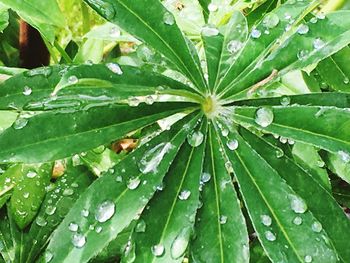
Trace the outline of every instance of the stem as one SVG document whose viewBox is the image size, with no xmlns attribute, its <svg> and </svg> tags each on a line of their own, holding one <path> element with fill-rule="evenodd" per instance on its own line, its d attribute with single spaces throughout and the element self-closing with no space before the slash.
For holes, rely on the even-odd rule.
<svg viewBox="0 0 350 263">
<path fill-rule="evenodd" d="M 329 0 L 323 7 L 321 10 L 321 12 L 326 13 L 328 13 L 336 10 L 340 8 L 344 5 L 345 1 L 346 0 Z"/>
<path fill-rule="evenodd" d="M 58 64 L 59 62 L 57 57 L 53 49 L 53 47 L 51 43 L 49 43 L 43 36 L 43 40 L 47 48 L 48 49 L 51 56 L 55 64 Z"/>
<path fill-rule="evenodd" d="M 81 8 L 83 21 L 83 33 L 85 34 L 89 32 L 90 30 L 90 18 L 89 11 L 85 3 L 82 0 L 81 4 Z"/>
<path fill-rule="evenodd" d="M 61 55 L 66 61 L 66 62 L 71 64 L 72 62 L 73 64 L 73 61 L 63 48 L 61 47 L 57 41 L 54 42 L 54 47 L 59 51 Z"/>
</svg>

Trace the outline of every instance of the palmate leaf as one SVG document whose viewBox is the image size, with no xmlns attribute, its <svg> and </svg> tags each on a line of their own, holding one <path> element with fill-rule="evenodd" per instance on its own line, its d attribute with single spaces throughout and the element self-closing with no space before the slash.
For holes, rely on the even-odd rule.
<svg viewBox="0 0 350 263">
<path fill-rule="evenodd" d="M 133 1 L 123 0 L 114 1 L 108 0 L 84 0 L 101 15 L 111 22 L 115 23 L 125 30 L 154 48 L 159 51 L 178 66 L 179 70 L 192 81 L 196 86 L 194 89 L 200 92 L 205 90 L 206 84 L 200 66 L 197 54 L 192 53 L 190 45 L 182 34 L 176 24 L 174 16 L 168 11 L 167 11 L 159 1 L 147 0 L 137 0 Z"/>
</svg>

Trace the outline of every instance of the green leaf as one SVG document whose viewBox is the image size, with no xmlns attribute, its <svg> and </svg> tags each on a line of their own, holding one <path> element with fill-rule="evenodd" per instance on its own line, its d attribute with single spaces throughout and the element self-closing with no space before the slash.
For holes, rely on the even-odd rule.
<svg viewBox="0 0 350 263">
<path fill-rule="evenodd" d="M 303 199 L 291 188 L 287 184 L 280 176 L 242 137 L 232 132 L 223 142 L 225 151 L 229 159 L 233 166 L 234 173 L 238 183 L 250 217 L 259 239 L 265 250 L 272 262 L 304 262 L 310 259 L 314 262 L 337 262 L 337 254 L 332 246 L 331 248 L 327 241 L 329 238 L 324 230 L 314 231 L 311 226 L 315 223 L 316 219 L 312 213 L 307 209 L 307 205 Z M 231 150 L 228 146 L 233 139 L 238 146 L 237 150 Z M 321 237 L 325 235 L 325 240 Z M 303 222 L 299 225 L 300 220 Z M 275 154 L 275 150 L 271 153 Z M 226 146 L 226 139 L 228 143 Z"/>
<path fill-rule="evenodd" d="M 350 228 L 350 222 L 332 196 L 317 180 L 294 162 L 294 160 L 285 155 L 283 157 L 277 158 L 275 152 L 277 148 L 261 138 L 259 138 L 246 130 L 241 129 L 241 131 L 244 138 L 267 163 L 281 176 L 294 191 L 304 199 L 308 207 L 312 213 L 322 225 L 322 227 L 327 233 L 330 239 L 324 239 L 334 246 L 343 262 L 348 262 L 350 258 L 350 251 L 346 249 L 348 242 L 348 238 L 346 234 Z M 309 242 L 315 242 L 314 239 Z"/>
<path fill-rule="evenodd" d="M 251 247 L 251 255 L 250 262 L 253 263 L 271 263 L 263 248 L 259 242 L 258 239 L 256 239 L 252 242 Z"/>
<path fill-rule="evenodd" d="M 153 123 L 158 120 L 179 112 L 193 109 L 193 104 L 181 103 L 158 103 L 151 106 L 142 105 L 137 107 L 132 107 L 125 105 L 102 106 L 89 109 L 85 109 L 67 113 L 49 112 L 33 116 L 32 118 L 26 119 L 20 119 L 26 126 L 20 129 L 16 125 L 4 131 L 0 136 L 0 162 L 22 162 L 33 163 L 61 159 L 68 156 L 95 148 L 103 144 L 120 138 L 128 133 Z M 52 127 L 51 123 L 58 124 Z M 37 137 L 32 135 L 37 133 Z"/>
<path fill-rule="evenodd" d="M 334 173 L 340 177 L 340 178 L 348 183 L 350 183 L 350 155 L 349 155 L 345 152 L 338 152 L 337 154 L 329 153 L 325 153 L 323 154 L 323 158 L 326 163 L 327 167 Z"/>
<path fill-rule="evenodd" d="M 8 8 L 4 7 L 0 5 L 0 33 L 2 33 L 4 29 L 8 26 L 9 22 L 8 21 L 9 19 Z"/>
<path fill-rule="evenodd" d="M 78 200 L 55 232 L 47 249 L 54 255 L 51 263 L 77 261 L 83 263 L 91 259 L 130 224 L 132 220 L 139 215 L 152 197 L 158 185 L 160 185 L 187 134 L 196 124 L 200 115 L 194 116 L 194 113 L 180 121 L 169 130 L 156 137 L 147 144 L 145 144 L 129 155 L 118 164 L 108 173 L 93 183 L 88 190 Z M 69 224 L 73 222 L 79 226 L 79 231 L 74 234 L 68 228 Z M 81 209 L 89 209 L 89 217 L 84 217 L 81 216 Z M 185 128 L 182 127 L 187 124 Z"/>
<path fill-rule="evenodd" d="M 5 207 L 0 210 L 0 248 L 1 246 L 0 252 L 6 263 L 7 262 L 14 262 L 15 258 L 15 245 L 12 236 L 11 226 L 9 220 L 8 209 Z"/>
<path fill-rule="evenodd" d="M 159 51 L 178 66 L 180 71 L 196 84 L 195 90 L 199 92 L 205 90 L 206 85 L 197 54 L 193 54 L 190 47 L 182 33 L 177 26 L 174 16 L 168 11 L 164 7 L 159 1 L 149 0 L 137 0 L 133 1 L 121 0 L 114 1 L 110 0 L 102 0 L 98 1 L 90 0 L 84 0 L 102 16 L 111 22 L 115 23 L 128 32 Z"/>
<path fill-rule="evenodd" d="M 209 35 L 206 31 L 211 28 L 208 26 L 202 29 L 202 38 L 204 43 L 209 76 L 209 86 L 213 91 L 220 79 L 225 73 L 230 66 L 236 59 L 243 44 L 246 40 L 248 35 L 248 31 L 246 19 L 244 15 L 239 12 L 235 12 L 228 23 L 219 30 L 223 33 L 215 36 Z M 215 28 L 212 30 L 216 30 Z"/>
<path fill-rule="evenodd" d="M 205 19 L 206 23 L 208 20 L 209 16 L 209 12 L 208 7 L 210 3 L 210 0 L 198 0 L 198 1 L 201 6 L 203 11 L 203 15 Z"/>
<path fill-rule="evenodd" d="M 0 177 L 0 196 L 2 196 L 5 194 L 9 193 L 18 183 L 21 179 L 25 170 L 23 169 L 23 165 L 19 164 L 17 164 L 8 168 Z"/>
<path fill-rule="evenodd" d="M 194 225 L 196 213 L 199 201 L 199 190 L 200 180 L 202 173 L 202 167 L 204 155 L 205 143 L 197 147 L 191 147 L 189 144 L 185 143 L 180 150 L 166 176 L 164 182 L 164 189 L 158 192 L 149 204 L 150 208 L 143 213 L 138 224 L 145 224 L 146 229 L 142 232 L 138 232 L 138 228 L 133 237 L 135 240 L 135 253 L 136 257 L 135 262 L 163 262 L 167 263 L 176 262 L 182 262 L 192 233 L 192 229 Z M 206 134 L 207 128 L 206 120 L 198 130 L 202 135 Z M 161 256 L 157 253 L 157 249 L 165 249 Z"/>
<path fill-rule="evenodd" d="M 42 201 L 46 193 L 45 187 L 49 184 L 49 181 L 51 177 L 51 172 L 52 166 L 49 164 L 44 164 L 42 165 L 23 166 L 21 173 L 22 173 L 22 177 L 20 178 L 12 194 L 10 205 L 11 212 L 14 220 L 19 227 L 21 229 L 25 228 L 33 219 L 36 215 L 40 207 Z"/>
<path fill-rule="evenodd" d="M 240 209 L 240 204 L 235 191 L 230 174 L 226 171 L 226 161 L 220 150 L 221 146 L 216 133 L 211 126 L 209 131 L 206 155 L 203 172 L 208 173 L 211 177 L 210 181 L 203 186 L 202 200 L 203 206 L 198 213 L 196 225 L 196 237 L 191 246 L 191 256 L 194 262 L 249 262 L 249 251 L 248 236 L 245 221 L 242 213 Z"/>
<path fill-rule="evenodd" d="M 272 133 L 301 142 L 307 143 L 327 150 L 333 152 L 343 151 L 350 152 L 350 112 L 346 109 L 342 109 L 331 107 L 301 106 L 274 106 L 270 108 L 266 107 L 257 108 L 253 107 L 234 107 L 234 121 L 246 127 L 251 126 L 264 131 Z"/>
<path fill-rule="evenodd" d="M 51 234 L 67 214 L 74 203 L 92 182 L 92 178 L 86 168 L 81 166 L 75 167 L 69 165 L 65 174 L 59 178 L 55 184 L 47 194 L 34 223 L 31 226 L 28 235 L 29 240 L 37 240 L 36 243 L 29 242 L 24 245 L 23 251 L 24 263 L 34 262 L 36 258 L 47 243 Z M 84 210 L 81 215 L 85 215 Z"/>
<path fill-rule="evenodd" d="M 331 186 L 327 171 L 325 169 L 325 162 L 322 160 L 315 147 L 306 144 L 300 143 L 296 143 L 293 147 L 292 151 L 295 159 L 299 165 L 305 169 L 310 174 L 327 190 L 331 190 Z"/>
</svg>

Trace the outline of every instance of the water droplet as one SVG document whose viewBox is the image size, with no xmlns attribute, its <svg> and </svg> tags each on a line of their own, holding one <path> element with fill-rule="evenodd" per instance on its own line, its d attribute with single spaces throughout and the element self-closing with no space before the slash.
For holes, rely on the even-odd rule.
<svg viewBox="0 0 350 263">
<path fill-rule="evenodd" d="M 116 38 L 120 36 L 120 30 L 116 27 L 112 27 L 110 30 L 110 35 L 112 38 Z"/>
<path fill-rule="evenodd" d="M 163 255 L 165 250 L 164 246 L 161 244 L 157 244 L 159 245 L 154 245 L 151 249 L 152 254 L 156 256 L 157 257 L 159 257 Z"/>
<path fill-rule="evenodd" d="M 212 26 L 204 26 L 201 31 L 203 36 L 210 37 L 219 35 L 220 32 L 219 31 L 216 27 Z"/>
<path fill-rule="evenodd" d="M 295 195 L 290 195 L 291 205 L 291 209 L 296 213 L 297 213 L 301 214 L 306 212 L 307 208 L 307 206 L 304 200 L 301 198 Z"/>
<path fill-rule="evenodd" d="M 284 155 L 284 151 L 283 150 L 279 148 L 279 150 L 278 148 L 275 152 L 277 158 L 282 158 Z"/>
<path fill-rule="evenodd" d="M 203 172 L 201 176 L 201 181 L 202 183 L 206 183 L 210 181 L 211 177 L 210 173 L 204 172 Z"/>
<path fill-rule="evenodd" d="M 293 219 L 293 223 L 296 225 L 301 225 L 303 220 L 302 219 L 302 218 L 298 216 Z"/>
<path fill-rule="evenodd" d="M 120 66 L 116 63 L 110 63 L 106 64 L 107 68 L 114 73 L 118 75 L 122 75 L 123 73 L 123 72 Z"/>
<path fill-rule="evenodd" d="M 193 132 L 194 133 L 188 135 L 187 138 L 188 143 L 193 147 L 197 147 L 202 144 L 203 140 L 204 140 L 204 136 L 202 132 L 198 131 L 197 131 Z"/>
<path fill-rule="evenodd" d="M 40 67 L 42 68 L 38 68 L 30 70 L 26 72 L 25 73 L 26 76 L 30 77 L 39 76 L 37 75 L 42 75 L 46 77 L 50 76 L 52 72 L 52 69 L 49 67 Z"/>
<path fill-rule="evenodd" d="M 261 215 L 261 223 L 266 226 L 271 226 L 272 222 L 272 220 L 270 216 L 266 215 Z"/>
<path fill-rule="evenodd" d="M 230 141 L 229 141 L 226 143 L 228 148 L 233 151 L 234 150 L 236 150 L 238 148 L 239 144 L 240 143 L 236 140 L 232 140 Z"/>
<path fill-rule="evenodd" d="M 79 82 L 79 78 L 78 80 L 77 76 L 73 75 L 68 78 L 68 83 L 72 85 L 77 84 Z"/>
<path fill-rule="evenodd" d="M 26 176 L 29 178 L 35 178 L 37 175 L 38 174 L 34 171 L 29 171 Z"/>
<path fill-rule="evenodd" d="M 54 214 L 56 210 L 56 206 L 54 206 L 48 205 L 45 210 L 45 213 L 48 215 L 53 215 Z"/>
<path fill-rule="evenodd" d="M 243 43 L 239 41 L 235 40 L 231 40 L 228 44 L 227 46 L 227 50 L 232 54 L 236 54 L 238 51 L 242 49 L 243 45 Z"/>
<path fill-rule="evenodd" d="M 32 89 L 30 87 L 26 86 L 25 86 L 23 91 L 23 95 L 28 96 L 32 94 Z"/>
<path fill-rule="evenodd" d="M 71 222 L 68 227 L 70 231 L 74 232 L 78 231 L 79 226 L 75 223 Z"/>
<path fill-rule="evenodd" d="M 135 228 L 135 232 L 139 233 L 144 232 L 145 232 L 146 228 L 146 224 L 144 220 L 142 219 L 140 219 Z"/>
<path fill-rule="evenodd" d="M 146 95 L 145 102 L 146 104 L 151 105 L 155 102 L 153 101 L 155 101 L 153 96 L 151 95 L 147 96 Z"/>
<path fill-rule="evenodd" d="M 226 224 L 227 222 L 228 217 L 224 215 L 221 215 L 219 220 L 220 224 Z"/>
<path fill-rule="evenodd" d="M 96 233 L 101 233 L 102 229 L 102 227 L 101 226 L 97 226 L 95 230 Z"/>
<path fill-rule="evenodd" d="M 89 215 L 89 211 L 87 209 L 83 209 L 81 212 L 81 215 L 84 217 L 88 217 Z"/>
<path fill-rule="evenodd" d="M 129 97 L 128 100 L 128 105 L 131 107 L 136 107 L 140 104 L 140 100 L 138 98 L 134 97 Z"/>
<path fill-rule="evenodd" d="M 38 216 L 36 219 L 36 223 L 37 225 L 42 227 L 47 225 L 47 221 L 42 217 Z"/>
<path fill-rule="evenodd" d="M 319 233 L 321 232 L 323 228 L 321 223 L 317 221 L 313 222 L 312 226 L 312 230 L 315 232 Z"/>
<path fill-rule="evenodd" d="M 321 12 L 316 15 L 317 19 L 322 20 L 323 20 L 327 17 L 326 16 L 323 12 Z"/>
<path fill-rule="evenodd" d="M 64 190 L 62 194 L 64 195 L 62 196 L 70 196 L 74 194 L 74 190 L 70 188 L 68 188 Z"/>
<path fill-rule="evenodd" d="M 321 160 L 317 160 L 317 166 L 321 168 L 323 168 L 325 166 L 325 162 Z"/>
<path fill-rule="evenodd" d="M 13 127 L 14 129 L 18 130 L 24 128 L 28 123 L 28 119 L 20 117 L 14 122 Z"/>
<path fill-rule="evenodd" d="M 346 77 L 343 82 L 345 83 L 343 84 L 349 84 L 350 83 L 350 79 L 347 77 Z"/>
<path fill-rule="evenodd" d="M 49 263 L 53 258 L 53 254 L 50 250 L 46 250 L 44 254 L 44 261 L 45 263 Z"/>
<path fill-rule="evenodd" d="M 29 198 L 30 194 L 29 192 L 25 192 L 24 194 L 23 192 L 23 196 L 25 199 Z"/>
<path fill-rule="evenodd" d="M 300 50 L 297 55 L 298 59 L 301 61 L 305 60 L 308 56 L 309 55 L 309 51 L 305 50 Z"/>
<path fill-rule="evenodd" d="M 307 34 L 309 31 L 309 26 L 305 24 L 301 24 L 298 29 L 297 32 L 301 35 Z"/>
<path fill-rule="evenodd" d="M 225 167 L 228 173 L 233 173 L 234 172 L 233 167 L 231 163 L 232 162 L 227 161 L 225 164 Z"/>
<path fill-rule="evenodd" d="M 171 143 L 161 143 L 156 146 L 145 153 L 142 158 L 138 163 L 139 170 L 144 174 L 151 173 L 149 172 L 156 173 L 159 165 L 163 159 L 165 155 L 169 152 L 169 150 L 173 147 Z"/>
<path fill-rule="evenodd" d="M 277 14 L 272 13 L 268 13 L 270 14 L 266 15 L 263 21 L 263 25 L 268 28 L 273 28 L 277 26 L 279 24 L 280 20 Z"/>
<path fill-rule="evenodd" d="M 115 206 L 114 202 L 108 200 L 103 202 L 97 207 L 95 214 L 95 218 L 98 222 L 102 223 L 107 221 L 114 215 L 115 211 Z"/>
<path fill-rule="evenodd" d="M 276 239 L 276 238 L 275 234 L 270 231 L 266 231 L 265 234 L 265 238 L 269 241 L 275 241 Z"/>
<path fill-rule="evenodd" d="M 176 260 L 183 256 L 186 251 L 190 237 L 191 232 L 191 228 L 190 227 L 186 227 L 181 230 L 181 231 L 175 238 L 172 244 L 171 245 L 171 257 Z"/>
<path fill-rule="evenodd" d="M 183 190 L 179 195 L 179 199 L 182 200 L 186 200 L 190 197 L 191 193 L 189 190 Z"/>
<path fill-rule="evenodd" d="M 135 190 L 140 184 L 141 180 L 137 177 L 133 178 L 131 178 L 129 179 L 127 184 L 127 188 L 131 190 Z"/>
<path fill-rule="evenodd" d="M 222 129 L 222 133 L 221 131 L 222 135 L 222 136 L 226 137 L 227 135 L 228 137 L 229 131 L 228 129 Z"/>
<path fill-rule="evenodd" d="M 274 118 L 273 110 L 270 108 L 266 107 L 262 107 L 257 110 L 255 118 L 255 122 L 262 127 L 268 127 L 273 122 Z"/>
<path fill-rule="evenodd" d="M 253 29 L 251 33 L 251 37 L 257 39 L 261 36 L 261 31 L 257 29 Z"/>
<path fill-rule="evenodd" d="M 212 3 L 211 2 L 208 6 L 208 9 L 210 12 L 214 12 L 218 11 L 218 6 L 216 4 Z"/>
<path fill-rule="evenodd" d="M 167 25 L 174 25 L 175 21 L 175 19 L 173 15 L 169 12 L 165 12 L 167 13 L 164 13 L 163 18 L 163 22 Z"/>
<path fill-rule="evenodd" d="M 318 21 L 319 20 L 315 17 L 314 17 L 310 19 L 310 22 L 314 24 L 316 24 Z"/>
<path fill-rule="evenodd" d="M 290 105 L 291 100 L 290 97 L 286 96 L 282 96 L 280 102 L 282 106 L 286 106 Z"/>
<path fill-rule="evenodd" d="M 124 181 L 123 180 L 122 176 L 116 176 L 116 181 L 120 183 Z"/>
<path fill-rule="evenodd" d="M 325 42 L 320 38 L 317 38 L 313 41 L 313 45 L 316 50 L 318 50 L 325 46 Z"/>
<path fill-rule="evenodd" d="M 72 240 L 72 244 L 77 248 L 82 248 L 86 243 L 86 237 L 84 235 L 77 233 L 73 235 Z"/>
<path fill-rule="evenodd" d="M 312 260 L 312 256 L 308 255 L 306 255 L 304 259 L 305 262 L 307 263 L 311 263 L 313 259 Z"/>
<path fill-rule="evenodd" d="M 341 159 L 343 162 L 348 163 L 350 162 L 350 153 L 345 151 L 338 151 L 338 155 Z"/>
</svg>

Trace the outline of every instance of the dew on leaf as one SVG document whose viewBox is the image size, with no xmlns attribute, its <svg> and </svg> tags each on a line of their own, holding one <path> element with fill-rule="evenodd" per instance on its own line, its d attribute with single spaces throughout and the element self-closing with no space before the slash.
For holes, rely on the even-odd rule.
<svg viewBox="0 0 350 263">
<path fill-rule="evenodd" d="M 272 222 L 272 220 L 270 216 L 266 215 L 262 215 L 260 216 L 261 220 L 261 223 L 266 226 L 271 226 Z"/>
<path fill-rule="evenodd" d="M 159 144 L 153 148 L 145 152 L 145 153 L 141 159 L 138 163 L 139 170 L 144 174 L 151 173 L 155 173 L 158 171 L 158 167 L 166 154 L 167 154 L 172 147 L 173 147 L 171 143 L 167 143 L 165 142 Z"/>
<path fill-rule="evenodd" d="M 276 238 L 275 234 L 268 230 L 268 231 L 265 232 L 265 237 L 268 241 L 272 241 L 271 242 L 276 240 Z"/>
<path fill-rule="evenodd" d="M 293 223 L 296 225 L 301 225 L 303 220 L 302 219 L 302 218 L 298 216 L 293 219 Z"/>
<path fill-rule="evenodd" d="M 260 38 L 261 34 L 261 31 L 257 29 L 253 29 L 251 33 L 251 37 L 256 39 Z"/>
<path fill-rule="evenodd" d="M 85 209 L 84 208 L 81 212 L 81 215 L 84 217 L 88 217 L 89 215 L 89 210 Z"/>
<path fill-rule="evenodd" d="M 298 59 L 301 61 L 305 60 L 308 56 L 309 55 L 309 51 L 305 50 L 300 50 L 297 55 Z"/>
<path fill-rule="evenodd" d="M 171 257 L 176 260 L 183 256 L 186 251 L 190 237 L 191 232 L 191 228 L 189 227 L 184 227 L 180 232 L 175 238 L 171 245 L 170 251 L 171 253 Z"/>
<path fill-rule="evenodd" d="M 227 222 L 228 217 L 224 215 L 221 215 L 219 219 L 220 224 L 226 224 Z"/>
<path fill-rule="evenodd" d="M 210 173 L 206 172 L 203 172 L 201 176 L 201 181 L 202 183 L 206 183 L 210 181 L 211 177 Z"/>
<path fill-rule="evenodd" d="M 77 233 L 75 233 L 72 237 L 72 244 L 77 248 L 82 248 L 86 243 L 86 237 L 84 235 Z"/>
<path fill-rule="evenodd" d="M 225 129 L 222 129 L 221 133 L 223 137 L 224 135 L 224 137 L 228 136 L 229 132 L 229 130 L 224 128 Z"/>
<path fill-rule="evenodd" d="M 344 78 L 344 82 L 343 80 L 344 84 L 349 84 L 350 83 L 350 79 L 348 77 Z"/>
<path fill-rule="evenodd" d="M 23 192 L 23 196 L 25 199 L 29 198 L 30 194 L 29 192 L 25 192 L 24 194 Z"/>
<path fill-rule="evenodd" d="M 34 171 L 29 171 L 26 176 L 29 178 L 35 178 L 37 175 L 38 174 Z"/>
<path fill-rule="evenodd" d="M 114 73 L 118 75 L 122 75 L 123 73 L 123 72 L 120 66 L 116 63 L 110 63 L 106 64 L 107 68 Z"/>
<path fill-rule="evenodd" d="M 290 195 L 291 205 L 291 209 L 296 213 L 297 213 L 301 214 L 306 212 L 307 208 L 307 206 L 304 200 L 298 196 L 294 195 Z"/>
<path fill-rule="evenodd" d="M 107 221 L 114 215 L 115 211 L 115 206 L 114 202 L 107 200 L 98 205 L 98 206 L 95 213 L 95 218 L 98 222 L 102 223 Z"/>
<path fill-rule="evenodd" d="M 79 226 L 75 223 L 71 222 L 68 227 L 69 230 L 73 232 L 79 231 L 78 230 Z"/>
<path fill-rule="evenodd" d="M 111 37 L 114 38 L 116 38 L 120 36 L 120 31 L 117 27 L 113 27 L 109 30 L 111 31 L 109 32 Z"/>
<path fill-rule="evenodd" d="M 42 217 L 38 216 L 36 219 L 36 223 L 37 225 L 42 227 L 47 225 L 47 221 Z"/>
<path fill-rule="evenodd" d="M 53 254 L 50 250 L 46 250 L 43 257 L 44 257 L 44 261 L 45 263 L 49 263 L 53 258 Z"/>
<path fill-rule="evenodd" d="M 64 190 L 62 194 L 64 196 L 70 196 L 74 194 L 74 190 L 70 188 L 68 188 Z"/>
<path fill-rule="evenodd" d="M 291 101 L 291 98 L 287 96 L 282 96 L 280 102 L 282 106 L 286 106 L 290 105 Z"/>
<path fill-rule="evenodd" d="M 25 85 L 23 92 L 22 91 L 23 95 L 28 96 L 32 94 L 32 89 L 30 87 L 26 86 Z"/>
<path fill-rule="evenodd" d="M 146 104 L 151 105 L 153 104 L 155 100 L 153 96 L 152 95 L 148 95 L 147 97 L 146 95 L 145 102 Z"/>
<path fill-rule="evenodd" d="M 77 84 L 79 81 L 78 77 L 74 75 L 70 76 L 68 79 L 68 83 L 72 85 Z"/>
<path fill-rule="evenodd" d="M 313 47 L 317 50 L 318 50 L 325 46 L 325 42 L 320 38 L 316 38 L 313 42 Z"/>
<path fill-rule="evenodd" d="M 298 29 L 297 32 L 301 35 L 307 34 L 309 31 L 309 26 L 305 24 L 301 24 Z"/>
<path fill-rule="evenodd" d="M 45 210 L 45 213 L 48 215 L 53 215 L 54 214 L 56 210 L 56 206 L 48 205 Z"/>
<path fill-rule="evenodd" d="M 311 263 L 313 259 L 312 256 L 308 255 L 306 255 L 304 259 L 305 263 Z"/>
<path fill-rule="evenodd" d="M 277 26 L 279 24 L 280 20 L 277 14 L 272 13 L 268 13 L 270 14 L 266 15 L 263 21 L 263 25 L 268 28 L 273 28 Z"/>
<path fill-rule="evenodd" d="M 239 41 L 235 40 L 231 40 L 227 45 L 227 49 L 231 54 L 235 54 L 240 50 L 242 49 L 243 45 L 243 43 Z"/>
<path fill-rule="evenodd" d="M 138 98 L 134 97 L 129 97 L 128 100 L 128 105 L 131 107 L 137 107 L 140 103 L 141 102 Z"/>
<path fill-rule="evenodd" d="M 227 161 L 225 164 L 225 167 L 228 173 L 233 173 L 234 172 L 233 167 L 231 163 L 232 162 Z"/>
<path fill-rule="evenodd" d="M 279 148 L 279 150 L 278 148 L 275 152 L 277 158 L 282 158 L 284 155 L 284 151 L 283 150 Z"/>
<path fill-rule="evenodd" d="M 179 197 L 180 200 L 186 200 L 190 197 L 191 193 L 189 190 L 184 190 L 180 192 Z"/>
<path fill-rule="evenodd" d="M 210 12 L 214 12 L 218 11 L 218 6 L 216 4 L 212 3 L 211 2 L 208 6 L 208 9 Z"/>
<path fill-rule="evenodd" d="M 196 131 L 192 133 L 187 136 L 187 140 L 189 144 L 193 147 L 197 147 L 202 144 L 203 140 L 204 140 L 204 136 L 202 132 L 200 131 Z"/>
<path fill-rule="evenodd" d="M 97 233 L 101 233 L 102 229 L 102 227 L 101 226 L 97 226 L 95 229 L 96 234 Z"/>
<path fill-rule="evenodd" d="M 239 143 L 238 141 L 234 139 L 235 140 L 228 141 L 226 144 L 228 148 L 232 151 L 238 149 Z"/>
<path fill-rule="evenodd" d="M 345 151 L 338 151 L 338 155 L 341 159 L 343 162 L 348 163 L 350 162 L 350 153 Z"/>
<path fill-rule="evenodd" d="M 210 26 L 205 26 L 201 29 L 203 30 L 201 31 L 204 36 L 209 37 L 215 36 L 219 35 L 220 32 L 219 31 L 217 28 Z"/>
<path fill-rule="evenodd" d="M 141 181 L 138 177 L 134 177 L 136 178 L 130 178 L 127 183 L 127 188 L 131 190 L 135 190 L 140 185 Z"/>
<path fill-rule="evenodd" d="M 321 223 L 317 221 L 313 222 L 311 227 L 313 231 L 318 233 L 322 231 L 322 227 L 323 228 Z"/>
<path fill-rule="evenodd" d="M 162 244 L 158 244 L 153 246 L 152 245 L 151 251 L 154 256 L 159 257 L 163 255 L 165 250 L 164 246 Z"/>
<path fill-rule="evenodd" d="M 163 19 L 164 24 L 169 25 L 174 25 L 175 21 L 175 19 L 173 15 L 169 12 L 166 12 L 165 14 L 164 12 Z"/>
<path fill-rule="evenodd" d="M 144 232 L 145 232 L 146 228 L 146 224 L 144 220 L 142 219 L 140 219 L 137 224 L 135 228 L 135 232 L 139 233 Z"/>
<path fill-rule="evenodd" d="M 268 127 L 273 122 L 274 118 L 273 110 L 271 108 L 267 107 L 262 107 L 257 110 L 255 116 L 255 122 L 262 127 Z"/>
<path fill-rule="evenodd" d="M 14 129 L 18 130 L 24 128 L 28 123 L 28 119 L 20 117 L 14 122 L 13 127 Z"/>
</svg>

